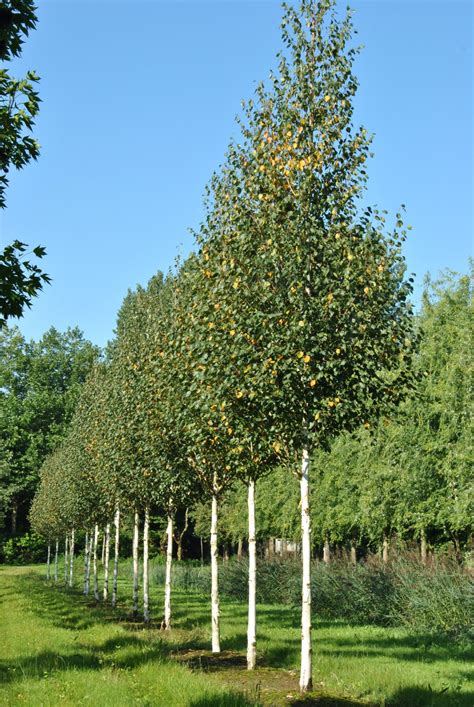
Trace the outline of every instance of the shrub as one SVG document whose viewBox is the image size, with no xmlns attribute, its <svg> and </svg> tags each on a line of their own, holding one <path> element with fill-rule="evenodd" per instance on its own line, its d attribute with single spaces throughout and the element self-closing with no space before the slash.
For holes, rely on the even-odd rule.
<svg viewBox="0 0 474 707">
<path fill-rule="evenodd" d="M 45 561 L 47 552 L 45 540 L 34 532 L 30 532 L 22 536 L 13 537 L 4 542 L 2 549 L 2 553 L 5 563 L 10 564 L 30 564 Z"/>
</svg>

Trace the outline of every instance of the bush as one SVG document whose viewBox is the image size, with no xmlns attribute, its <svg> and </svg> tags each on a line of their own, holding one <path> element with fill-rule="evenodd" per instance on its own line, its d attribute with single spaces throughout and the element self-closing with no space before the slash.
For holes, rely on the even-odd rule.
<svg viewBox="0 0 474 707">
<path fill-rule="evenodd" d="M 10 564 L 19 564 L 19 565 L 36 563 L 46 561 L 47 548 L 44 539 L 33 532 L 29 532 L 22 536 L 13 537 L 4 542 L 2 548 L 2 554 L 5 563 Z"/>
<path fill-rule="evenodd" d="M 473 633 L 473 613 L 474 583 L 468 572 L 454 564 L 424 567 L 417 561 L 402 558 L 388 567 L 373 559 L 355 566 L 346 561 L 338 560 L 328 565 L 315 561 L 312 568 L 312 596 L 316 615 L 324 619 L 341 619 L 352 623 L 406 626 L 414 632 L 446 634 L 456 638 L 467 637 Z M 257 602 L 299 606 L 301 598 L 301 567 L 299 559 L 259 560 L 257 567 Z M 219 565 L 219 586 L 221 595 L 241 601 L 247 601 L 248 583 L 248 561 L 232 559 Z M 206 594 L 210 592 L 211 578 L 209 564 L 203 567 L 190 562 L 173 562 L 173 587 Z M 155 582 L 163 584 L 165 579 L 165 567 L 161 564 L 154 567 L 153 576 Z"/>
</svg>

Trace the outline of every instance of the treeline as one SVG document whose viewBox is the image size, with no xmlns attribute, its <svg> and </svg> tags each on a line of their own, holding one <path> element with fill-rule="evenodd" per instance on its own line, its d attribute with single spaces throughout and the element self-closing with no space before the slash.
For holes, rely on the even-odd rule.
<svg viewBox="0 0 474 707">
<path fill-rule="evenodd" d="M 79 329 L 73 328 L 62 333 L 52 327 L 37 341 L 26 341 L 16 327 L 0 328 L 0 538 L 23 534 L 28 528 L 28 512 L 39 481 L 39 470 L 45 459 L 63 441 L 76 406 L 82 385 L 100 354 L 99 349 L 84 338 Z"/>
<path fill-rule="evenodd" d="M 303 0 L 298 9 L 285 6 L 282 26 L 283 50 L 268 86 L 259 85 L 254 99 L 245 104 L 239 140 L 231 143 L 223 163 L 208 187 L 204 220 L 196 238 L 196 252 L 166 277 L 159 274 L 146 286 L 128 294 L 119 313 L 115 336 L 104 361 L 96 365 L 85 383 L 65 440 L 45 461 L 31 513 L 32 526 L 47 539 L 57 564 L 58 543 L 67 533 L 71 583 L 76 534 L 85 533 L 84 591 L 99 597 L 97 562 L 99 528 L 105 528 L 103 597 L 116 602 L 120 528 L 124 520 L 133 527 L 133 611 L 138 613 L 139 540 L 142 544 L 143 619 L 149 623 L 149 543 L 151 514 L 166 517 L 167 547 L 163 629 L 171 626 L 171 573 L 175 517 L 202 502 L 208 507 L 207 530 L 211 551 L 211 607 L 212 651 L 221 651 L 218 573 L 219 513 L 232 487 L 246 488 L 246 533 L 249 565 L 248 668 L 256 667 L 256 540 L 259 530 L 254 498 L 264 496 L 266 509 L 274 504 L 272 536 L 296 537 L 296 523 L 300 523 L 302 578 L 302 643 L 300 685 L 303 691 L 311 688 L 311 522 L 318 538 L 388 538 L 399 523 L 388 495 L 391 480 L 383 477 L 392 462 L 379 462 L 368 437 L 373 431 L 377 446 L 395 450 L 409 426 L 393 422 L 378 427 L 378 420 L 389 420 L 403 400 L 406 419 L 411 420 L 410 403 L 424 366 L 416 357 L 420 333 L 409 302 L 413 280 L 406 278 L 402 246 L 406 233 L 400 213 L 389 229 L 384 212 L 361 207 L 371 140 L 365 129 L 353 126 L 353 101 L 358 85 L 351 68 L 357 52 L 351 45 L 351 14 L 339 19 L 330 1 Z M 404 488 L 423 482 L 422 470 L 411 455 L 414 437 L 408 437 L 392 461 L 408 478 Z M 458 510 L 465 501 L 460 460 L 449 492 Z M 430 532 L 442 519 L 425 513 L 417 521 L 407 520 L 412 532 Z M 418 460 L 437 436 L 424 425 Z M 429 474 L 447 475 L 443 459 Z M 448 409 L 437 418 L 441 430 L 450 414 Z M 114 572 L 109 572 L 110 547 L 114 546 Z M 316 485 L 310 504 L 310 477 Z M 294 494 L 294 477 L 298 479 L 299 497 Z"/>
</svg>

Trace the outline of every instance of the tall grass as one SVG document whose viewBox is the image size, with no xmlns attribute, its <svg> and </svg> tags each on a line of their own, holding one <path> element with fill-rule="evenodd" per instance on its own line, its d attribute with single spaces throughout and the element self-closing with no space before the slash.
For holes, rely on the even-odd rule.
<svg viewBox="0 0 474 707">
<path fill-rule="evenodd" d="M 342 619 L 352 623 L 399 626 L 406 626 L 415 633 L 444 634 L 457 639 L 474 637 L 474 583 L 470 574 L 453 563 L 440 564 L 424 567 L 416 560 L 405 556 L 386 566 L 374 559 L 355 565 L 341 560 L 330 563 L 314 562 L 312 569 L 312 596 L 317 616 L 326 619 Z M 260 603 L 298 605 L 301 597 L 301 569 L 298 559 L 259 560 L 257 571 L 257 598 Z M 219 574 L 220 593 L 224 596 L 242 601 L 247 599 L 248 570 L 247 561 L 232 559 L 220 565 Z M 210 568 L 187 562 L 174 564 L 173 584 L 177 588 L 208 594 L 210 590 Z M 153 571 L 154 582 L 164 583 L 164 566 L 156 564 Z"/>
</svg>

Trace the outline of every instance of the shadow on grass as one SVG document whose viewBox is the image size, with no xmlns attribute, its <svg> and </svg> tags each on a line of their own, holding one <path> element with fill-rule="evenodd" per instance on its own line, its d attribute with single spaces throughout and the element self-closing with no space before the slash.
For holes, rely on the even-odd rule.
<svg viewBox="0 0 474 707">
<path fill-rule="evenodd" d="M 187 598 L 175 611 L 176 627 L 168 636 L 156 630 L 144 631 L 142 623 L 133 619 L 123 609 L 115 610 L 84 597 L 79 589 L 69 589 L 46 582 L 36 574 L 15 577 L 15 586 L 28 602 L 28 609 L 53 625 L 79 632 L 98 624 L 120 623 L 128 632 L 95 645 L 77 642 L 70 654 L 60 655 L 52 651 L 45 651 L 36 656 L 0 662 L 0 682 L 7 683 L 14 682 L 28 674 L 40 678 L 55 671 L 74 670 L 133 669 L 150 662 L 161 663 L 175 659 L 193 670 L 226 673 L 230 683 L 245 671 L 246 634 L 240 631 L 225 640 L 223 653 L 215 657 L 208 651 L 209 641 L 202 633 L 202 625 L 209 625 L 209 615 L 204 598 Z M 361 639 L 331 638 L 328 647 L 321 646 L 317 651 L 334 655 L 369 658 L 382 656 L 402 660 L 430 662 L 449 659 L 467 662 L 472 655 L 472 651 L 458 646 L 434 644 L 431 636 L 381 637 L 373 636 Z M 473 707 L 474 693 L 462 693 L 447 689 L 436 691 L 426 687 L 409 687 L 401 690 L 385 701 L 385 705 L 396 707 Z M 278 638 L 278 644 L 266 646 L 259 662 L 263 673 L 267 668 L 276 678 L 280 669 L 287 666 L 289 657 L 294 658 L 299 649 L 293 638 Z M 195 698 L 190 707 L 247 706 L 261 704 L 257 695 L 237 695 L 230 691 L 222 696 Z M 311 694 L 304 699 L 296 697 L 290 704 L 299 706 L 340 707 L 367 704 L 353 699 Z M 283 618 L 289 623 L 295 621 L 292 609 L 274 610 L 261 607 L 262 622 L 274 619 L 279 622 Z M 228 614 L 229 621 L 235 622 L 234 605 L 223 605 L 223 619 Z M 246 607 L 235 606 L 240 618 L 246 615 Z M 259 637 L 262 642 L 271 638 L 260 632 Z M 285 701 L 285 691 L 281 691 L 280 698 Z M 465 670 L 465 679 L 472 676 Z"/>
</svg>

